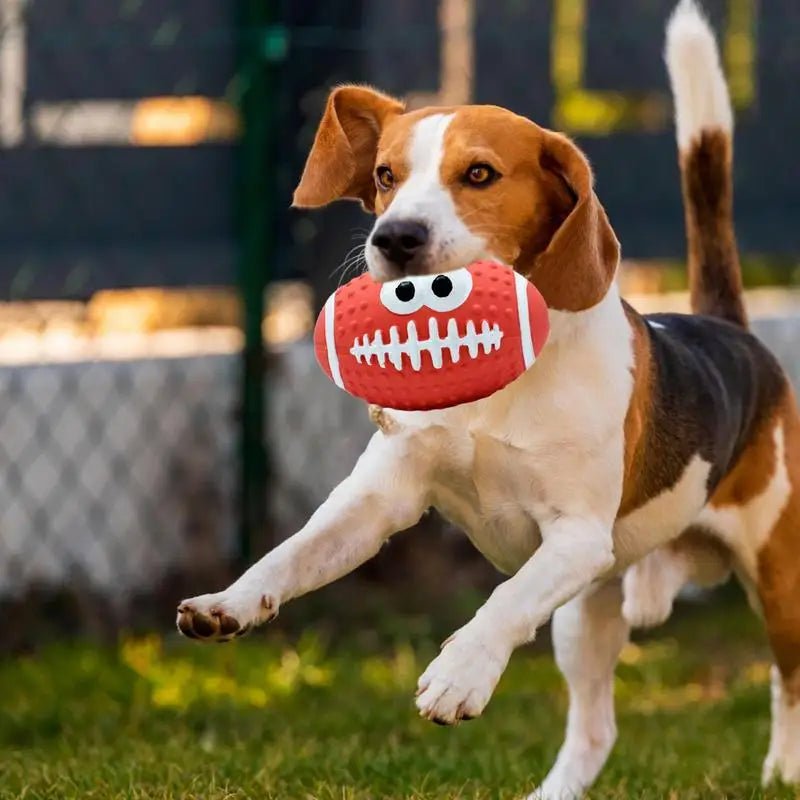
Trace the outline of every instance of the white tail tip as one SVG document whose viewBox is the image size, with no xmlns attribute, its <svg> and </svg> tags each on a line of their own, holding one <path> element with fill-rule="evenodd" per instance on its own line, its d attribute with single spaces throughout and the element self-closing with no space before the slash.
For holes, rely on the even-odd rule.
<svg viewBox="0 0 800 800">
<path fill-rule="evenodd" d="M 681 151 L 687 150 L 692 142 L 705 130 L 722 130 L 731 134 L 733 127 L 733 116 L 726 81 L 721 67 L 718 49 L 713 31 L 707 19 L 695 0 L 680 0 L 667 23 L 665 56 L 674 99 L 678 146 Z"/>
</svg>

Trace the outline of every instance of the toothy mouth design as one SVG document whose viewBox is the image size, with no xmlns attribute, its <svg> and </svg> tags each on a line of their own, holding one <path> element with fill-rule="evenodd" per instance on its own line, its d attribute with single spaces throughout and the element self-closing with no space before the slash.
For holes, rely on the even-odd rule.
<svg viewBox="0 0 800 800">
<path fill-rule="evenodd" d="M 414 371 L 420 371 L 422 364 L 422 352 L 429 353 L 433 367 L 439 370 L 443 365 L 443 353 L 448 352 L 453 363 L 460 361 L 463 349 L 469 358 L 476 359 L 481 349 L 484 354 L 499 350 L 504 333 L 498 324 L 491 325 L 484 319 L 478 332 L 473 321 L 467 321 L 463 335 L 459 333 L 457 322 L 454 318 L 449 319 L 445 337 L 440 335 L 437 318 L 430 318 L 428 325 L 428 339 L 420 339 L 414 321 L 407 322 L 405 341 L 401 341 L 398 326 L 390 326 L 388 343 L 383 341 L 383 333 L 378 329 L 371 339 L 367 333 L 362 338 L 356 337 L 350 351 L 358 363 L 371 364 L 374 357 L 381 368 L 385 368 L 387 360 L 398 372 L 403 369 L 405 356 Z"/>
</svg>

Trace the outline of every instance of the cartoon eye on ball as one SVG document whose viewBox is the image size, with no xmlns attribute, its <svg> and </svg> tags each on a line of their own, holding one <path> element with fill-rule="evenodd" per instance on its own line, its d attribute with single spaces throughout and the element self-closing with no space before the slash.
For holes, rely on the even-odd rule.
<svg viewBox="0 0 800 800">
<path fill-rule="evenodd" d="M 440 312 L 448 312 L 456 309 L 466 301 L 472 289 L 472 275 L 465 267 L 448 273 L 431 276 L 415 276 L 388 282 L 381 285 L 380 294 L 380 301 L 390 312 L 401 315 L 408 315 L 425 308 Z"/>
</svg>

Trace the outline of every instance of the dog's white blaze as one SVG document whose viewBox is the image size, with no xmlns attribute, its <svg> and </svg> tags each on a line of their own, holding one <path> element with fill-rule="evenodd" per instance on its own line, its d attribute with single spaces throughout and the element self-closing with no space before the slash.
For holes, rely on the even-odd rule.
<svg viewBox="0 0 800 800">
<path fill-rule="evenodd" d="M 519 318 L 520 334 L 522 346 L 522 352 L 525 369 L 529 368 L 535 361 L 535 357 L 530 324 L 527 288 L 527 282 L 523 276 L 514 271 L 515 288 Z"/>
<path fill-rule="evenodd" d="M 401 342 L 398 326 L 391 326 L 389 330 L 389 343 L 384 343 L 381 330 L 376 330 L 371 339 L 368 333 L 354 339 L 350 352 L 359 363 L 371 364 L 374 356 L 383 368 L 387 359 L 398 372 L 403 369 L 403 356 L 407 356 L 413 371 L 420 371 L 422 366 L 422 352 L 429 352 L 434 369 L 440 369 L 443 365 L 443 352 L 448 351 L 452 362 L 456 363 L 460 360 L 462 348 L 466 350 L 471 359 L 477 358 L 482 347 L 484 355 L 499 349 L 504 334 L 499 324 L 491 325 L 484 319 L 479 332 L 473 320 L 467 321 L 463 334 L 459 332 L 457 320 L 451 317 L 446 324 L 446 334 L 442 337 L 436 317 L 430 317 L 428 327 L 428 339 L 421 339 L 413 320 L 407 323 L 405 340 Z"/>
<path fill-rule="evenodd" d="M 336 349 L 334 328 L 335 318 L 335 297 L 336 293 L 334 291 L 325 304 L 325 331 L 326 347 L 329 367 L 332 379 L 338 388 L 345 389 L 341 376 L 338 357 Z"/>
<path fill-rule="evenodd" d="M 485 240 L 471 231 L 461 219 L 449 190 L 442 184 L 440 172 L 445 149 L 444 141 L 446 132 L 456 114 L 431 114 L 415 124 L 408 145 L 409 176 L 399 188 L 389 208 L 375 223 L 375 228 L 384 221 L 397 220 L 416 220 L 428 225 L 430 238 L 428 246 L 430 262 L 441 272 L 459 268 L 473 261 L 493 256 L 486 249 Z M 377 277 L 385 277 L 386 271 L 384 256 L 369 242 L 364 253 L 371 273 Z"/>
<path fill-rule="evenodd" d="M 434 236 L 440 233 L 453 233 L 470 235 L 469 231 L 460 223 L 452 199 L 441 183 L 440 168 L 444 153 L 444 139 L 446 131 L 455 114 L 432 114 L 416 123 L 410 138 L 408 158 L 409 164 L 408 178 L 400 187 L 389 208 L 376 223 L 394 219 L 418 219 L 429 223 Z M 440 225 L 445 225 L 448 231 L 440 230 Z"/>
<path fill-rule="evenodd" d="M 455 116 L 454 112 L 449 114 L 435 114 L 424 118 L 417 123 L 411 138 L 409 157 L 411 166 L 411 175 L 409 182 L 413 181 L 418 183 L 423 181 L 439 183 L 439 171 L 444 152 L 444 139 L 447 129 Z"/>
</svg>

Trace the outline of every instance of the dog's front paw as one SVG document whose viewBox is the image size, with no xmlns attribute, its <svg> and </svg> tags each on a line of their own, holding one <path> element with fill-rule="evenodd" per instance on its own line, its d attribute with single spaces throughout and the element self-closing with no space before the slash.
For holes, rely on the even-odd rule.
<svg viewBox="0 0 800 800">
<path fill-rule="evenodd" d="M 440 653 L 431 663 L 419 679 L 416 702 L 420 715 L 438 724 L 448 725 L 480 715 L 486 706 L 507 664 L 510 652 L 471 632 L 466 628 L 462 628 L 445 642 Z"/>
<path fill-rule="evenodd" d="M 190 638 L 207 641 L 225 642 L 248 633 L 254 626 L 273 619 L 278 614 L 278 602 L 271 594 L 231 588 L 223 592 L 203 595 L 182 601 L 178 607 L 176 624 L 181 633 Z"/>
</svg>

